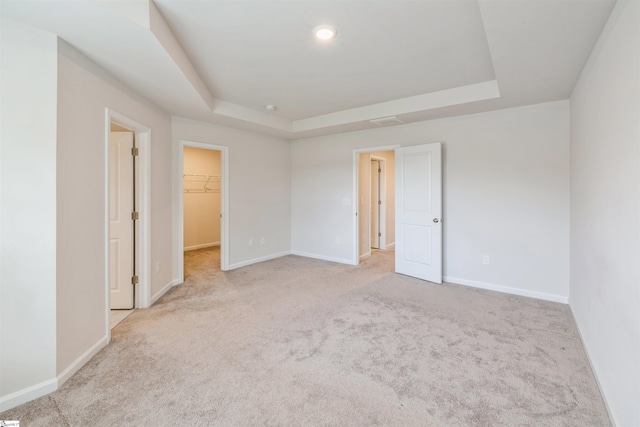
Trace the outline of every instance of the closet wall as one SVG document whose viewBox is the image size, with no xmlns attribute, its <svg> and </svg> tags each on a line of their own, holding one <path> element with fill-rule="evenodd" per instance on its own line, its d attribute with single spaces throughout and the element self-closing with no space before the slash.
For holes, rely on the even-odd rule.
<svg viewBox="0 0 640 427">
<path fill-rule="evenodd" d="M 185 146 L 184 151 L 183 187 L 184 199 L 184 251 L 220 245 L 221 181 L 221 155 L 220 151 L 195 148 Z"/>
</svg>

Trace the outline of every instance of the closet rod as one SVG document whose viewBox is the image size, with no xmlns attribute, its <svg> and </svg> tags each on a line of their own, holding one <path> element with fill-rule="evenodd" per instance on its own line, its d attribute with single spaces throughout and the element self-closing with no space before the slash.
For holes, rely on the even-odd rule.
<svg viewBox="0 0 640 427">
<path fill-rule="evenodd" d="M 218 178 L 221 176 L 217 175 L 213 175 L 197 174 L 183 174 L 183 178 L 186 177 L 195 177 L 214 178 Z"/>
</svg>

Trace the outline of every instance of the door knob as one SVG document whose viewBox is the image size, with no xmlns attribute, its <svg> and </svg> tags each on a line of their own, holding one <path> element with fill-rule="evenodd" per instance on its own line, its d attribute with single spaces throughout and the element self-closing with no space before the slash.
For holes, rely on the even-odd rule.
<svg viewBox="0 0 640 427">
<path fill-rule="evenodd" d="M 433 221 L 434 223 L 438 223 L 439 221 L 439 219 L 438 218 L 434 218 Z"/>
</svg>

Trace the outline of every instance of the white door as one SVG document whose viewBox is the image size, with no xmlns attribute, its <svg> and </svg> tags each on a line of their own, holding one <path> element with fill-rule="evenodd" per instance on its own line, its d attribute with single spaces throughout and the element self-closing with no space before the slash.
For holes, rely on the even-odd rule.
<svg viewBox="0 0 640 427">
<path fill-rule="evenodd" d="M 396 150 L 396 267 L 396 272 L 437 283 L 442 283 L 442 227 L 441 160 L 441 143 L 433 143 L 424 145 L 400 148 Z"/>
<path fill-rule="evenodd" d="M 133 159 L 132 155 L 133 139 L 133 132 L 111 132 L 109 150 L 109 271 L 110 305 L 111 309 L 128 309 L 133 307 L 133 287 L 132 283 L 134 247 L 132 214 L 133 210 Z"/>
<path fill-rule="evenodd" d="M 378 160 L 371 160 L 370 168 L 371 168 L 370 174 L 371 192 L 370 198 L 371 204 L 370 212 L 371 212 L 370 220 L 371 226 L 371 240 L 370 247 L 378 249 L 379 247 L 380 231 L 380 214 L 380 188 L 379 190 L 380 182 L 380 165 Z"/>
</svg>

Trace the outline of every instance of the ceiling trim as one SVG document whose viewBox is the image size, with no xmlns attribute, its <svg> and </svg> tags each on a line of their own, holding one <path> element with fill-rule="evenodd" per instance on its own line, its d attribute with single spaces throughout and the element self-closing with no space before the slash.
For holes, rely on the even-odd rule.
<svg viewBox="0 0 640 427">
<path fill-rule="evenodd" d="M 175 63 L 188 81 L 205 103 L 210 110 L 214 110 L 215 100 L 201 77 L 196 70 L 189 58 L 155 5 L 152 0 L 147 0 L 149 5 L 149 14 L 150 30 L 166 52 Z"/>
<path fill-rule="evenodd" d="M 496 79 L 485 82 L 439 91 L 356 108 L 299 120 L 292 122 L 293 132 L 300 132 L 380 118 L 424 111 L 450 106 L 491 99 L 501 97 Z"/>
</svg>

